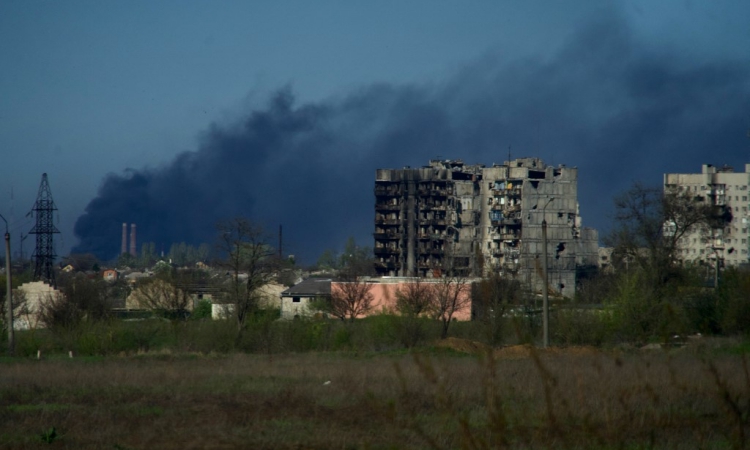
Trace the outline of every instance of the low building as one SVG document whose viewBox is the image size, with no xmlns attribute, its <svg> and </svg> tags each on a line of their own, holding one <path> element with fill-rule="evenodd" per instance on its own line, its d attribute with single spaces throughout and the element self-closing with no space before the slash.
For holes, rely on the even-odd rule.
<svg viewBox="0 0 750 450">
<path fill-rule="evenodd" d="M 332 279 L 327 279 L 309 278 L 287 289 L 280 293 L 281 318 L 286 319 L 291 319 L 296 317 L 309 316 L 315 312 L 309 307 L 315 302 L 330 299 Z"/>
<path fill-rule="evenodd" d="M 45 302 L 54 301 L 61 293 L 50 285 L 43 281 L 37 281 L 23 284 L 13 291 L 14 307 L 14 312 L 15 316 L 14 321 L 13 328 L 19 330 L 43 328 L 45 324 L 41 323 L 40 314 L 42 306 Z"/>
<path fill-rule="evenodd" d="M 347 283 L 328 279 L 308 279 L 282 292 L 281 297 L 281 318 L 289 319 L 314 315 L 317 311 L 310 306 L 319 301 L 330 301 L 331 293 L 341 289 Z M 406 277 L 383 277 L 368 279 L 364 281 L 370 284 L 370 292 L 373 297 L 368 312 L 359 316 L 361 318 L 377 314 L 398 314 L 397 302 L 399 290 L 407 288 L 410 284 L 419 283 L 425 286 L 437 289 L 449 282 L 454 284 L 458 281 L 444 278 L 421 279 Z M 471 320 L 471 292 L 470 285 L 476 279 L 461 279 L 463 287 L 460 291 L 457 301 L 458 306 L 453 313 L 453 319 L 461 321 Z"/>
<path fill-rule="evenodd" d="M 102 273 L 102 278 L 107 281 L 112 282 L 117 281 L 119 277 L 119 276 L 118 272 L 114 269 L 105 269 Z"/>
</svg>

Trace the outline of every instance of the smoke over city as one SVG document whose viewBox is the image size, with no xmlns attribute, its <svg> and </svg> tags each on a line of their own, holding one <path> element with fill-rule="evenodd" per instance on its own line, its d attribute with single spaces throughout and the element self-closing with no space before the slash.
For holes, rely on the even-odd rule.
<svg viewBox="0 0 750 450">
<path fill-rule="evenodd" d="M 497 51 L 467 65 L 442 82 L 425 85 L 373 85 L 324 101 L 299 105 L 291 88 L 282 88 L 262 104 L 230 124 L 213 124 L 200 136 L 196 151 L 185 152 L 160 168 L 131 169 L 105 177 L 98 193 L 74 227 L 79 242 L 73 253 L 90 252 L 109 260 L 119 253 L 122 222 L 137 223 L 139 242 L 154 242 L 168 249 L 172 242 L 202 243 L 214 241 L 216 220 L 242 215 L 258 221 L 273 231 L 284 225 L 285 251 L 311 263 L 325 248 L 340 248 L 347 236 L 354 236 L 361 245 L 370 245 L 374 214 L 373 182 L 376 168 L 420 166 L 435 158 L 462 159 L 468 163 L 502 163 L 511 151 L 512 157 L 539 156 L 549 163 L 579 167 L 579 198 L 584 225 L 607 230 L 612 197 L 636 180 L 658 185 L 664 172 L 699 172 L 701 163 L 740 165 L 748 158 L 750 115 L 750 67 L 746 61 L 721 60 L 695 61 L 684 55 L 640 43 L 623 20 L 612 14 L 581 29 L 554 58 L 507 61 Z"/>
</svg>

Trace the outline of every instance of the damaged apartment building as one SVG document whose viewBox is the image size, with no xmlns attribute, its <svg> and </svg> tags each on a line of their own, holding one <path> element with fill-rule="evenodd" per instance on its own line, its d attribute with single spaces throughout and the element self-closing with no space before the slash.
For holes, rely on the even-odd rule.
<svg viewBox="0 0 750 450">
<path fill-rule="evenodd" d="M 548 276 L 550 293 L 570 297 L 574 294 L 577 269 L 597 265 L 598 235 L 594 229 L 582 228 L 577 197 L 577 168 L 547 166 L 538 158 L 519 158 L 500 165 L 467 165 L 459 160 L 432 160 L 429 165 L 421 168 L 377 169 L 375 186 L 375 244 L 376 270 L 380 276 L 417 276 L 421 277 L 462 276 L 480 276 L 495 272 L 518 279 L 537 292 L 543 287 L 543 244 L 542 221 L 547 223 Z"/>
<path fill-rule="evenodd" d="M 695 201 L 714 206 L 717 212 L 723 216 L 725 221 L 722 227 L 708 230 L 696 228 L 680 239 L 677 257 L 682 261 L 697 264 L 714 264 L 717 258 L 726 266 L 746 265 L 750 260 L 750 234 L 748 230 L 750 221 L 750 203 L 748 189 L 750 185 L 750 164 L 745 164 L 744 171 L 737 172 L 730 166 L 717 167 L 703 163 L 701 173 L 674 173 L 664 174 L 664 192 L 688 193 Z M 670 229 L 665 226 L 665 232 Z"/>
</svg>

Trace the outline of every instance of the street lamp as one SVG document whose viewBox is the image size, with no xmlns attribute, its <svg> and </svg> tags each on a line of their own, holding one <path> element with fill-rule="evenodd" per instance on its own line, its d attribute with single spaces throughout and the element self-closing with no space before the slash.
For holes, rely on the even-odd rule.
<svg viewBox="0 0 750 450">
<path fill-rule="evenodd" d="M 547 239 L 546 207 L 554 200 L 554 197 L 550 197 L 542 209 L 543 213 L 542 228 L 543 250 L 543 332 L 543 348 L 549 347 L 549 313 L 548 280 L 548 262 Z"/>
<path fill-rule="evenodd" d="M 6 229 L 5 235 L 6 271 L 6 298 L 7 316 L 8 338 L 8 353 L 12 356 L 14 352 L 14 336 L 13 313 L 12 290 L 11 260 L 10 247 L 10 237 L 7 220 L 1 215 L 0 216 L 5 223 Z"/>
</svg>

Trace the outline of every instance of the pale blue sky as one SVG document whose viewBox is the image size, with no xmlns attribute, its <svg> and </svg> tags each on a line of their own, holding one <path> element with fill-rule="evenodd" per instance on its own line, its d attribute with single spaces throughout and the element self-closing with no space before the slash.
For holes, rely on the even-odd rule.
<svg viewBox="0 0 750 450">
<path fill-rule="evenodd" d="M 42 172 L 47 172 L 60 213 L 60 229 L 64 232 L 57 250 L 63 255 L 76 243 L 71 230 L 107 173 L 166 164 L 179 152 L 197 149 L 197 139 L 212 123 L 227 124 L 262 102 L 270 92 L 289 84 L 301 103 L 344 97 L 372 83 L 439 85 L 486 55 L 510 62 L 527 60 L 544 61 L 554 57 L 586 22 L 601 14 L 617 14 L 627 23 L 635 39 L 656 53 L 666 52 L 687 63 L 728 59 L 748 62 L 750 55 L 750 1 L 567 1 L 563 2 L 485 1 L 27 1 L 0 0 L 0 209 L 1 214 L 14 217 L 14 235 L 27 232 L 32 223 L 22 217 L 32 207 Z M 697 171 L 702 161 L 690 161 Z M 670 167 L 659 167 L 656 172 L 670 171 Z M 744 120 L 750 124 L 750 108 Z"/>
</svg>

